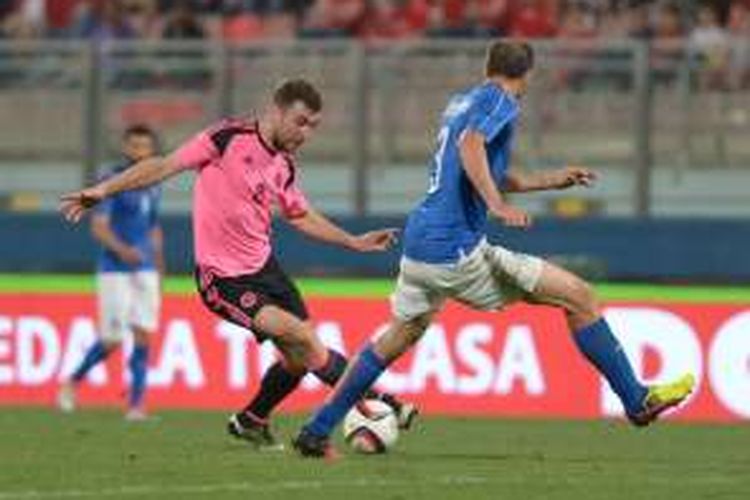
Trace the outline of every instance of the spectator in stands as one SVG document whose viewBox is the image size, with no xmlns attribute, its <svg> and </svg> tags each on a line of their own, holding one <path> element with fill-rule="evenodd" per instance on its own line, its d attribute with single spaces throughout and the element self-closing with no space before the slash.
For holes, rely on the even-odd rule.
<svg viewBox="0 0 750 500">
<path fill-rule="evenodd" d="M 0 21 L 2 21 L 10 14 L 15 11 L 16 7 L 16 0 L 0 0 Z"/>
<path fill-rule="evenodd" d="M 254 2 L 246 2 L 243 0 L 227 0 L 221 5 L 222 10 L 221 35 L 224 40 L 231 41 L 239 41 L 257 39 L 264 36 L 264 28 L 261 16 L 254 7 Z"/>
<path fill-rule="evenodd" d="M 718 12 L 712 4 L 704 4 L 698 10 L 696 26 L 690 35 L 689 42 L 692 53 L 698 58 L 701 70 L 699 81 L 701 88 L 719 88 L 724 86 L 729 53 L 729 38 L 727 33 L 720 23 Z"/>
<path fill-rule="evenodd" d="M 550 8 L 541 0 L 518 0 L 517 6 L 512 9 L 510 25 L 510 34 L 515 37 L 526 38 L 546 38 L 553 37 L 556 33 L 557 27 L 551 16 Z"/>
<path fill-rule="evenodd" d="M 653 75 L 657 82 L 664 83 L 671 83 L 677 77 L 679 66 L 684 56 L 684 31 L 681 10 L 674 4 L 664 4 L 658 9 L 653 30 L 652 59 Z"/>
<path fill-rule="evenodd" d="M 122 4 L 119 0 L 89 0 L 85 10 L 77 26 L 73 31 L 74 36 L 82 38 L 91 38 L 103 41 L 113 39 L 125 39 L 134 38 L 136 34 L 135 30 L 128 24 Z"/>
<path fill-rule="evenodd" d="M 45 34 L 46 26 L 46 11 L 45 0 L 16 0 L 11 2 L 5 2 L 4 8 L 0 11 L 6 15 L 2 18 L 2 23 L 0 31 L 3 37 L 19 40 L 37 38 Z"/>
<path fill-rule="evenodd" d="M 161 51 L 164 55 L 180 63 L 164 71 L 161 81 L 172 87 L 180 89 L 205 89 L 210 85 L 212 73 L 206 51 L 191 44 L 180 44 L 174 51 L 171 45 L 169 49 Z M 176 40 L 200 40 L 206 38 L 206 31 L 190 0 L 179 0 L 172 3 L 170 10 L 165 13 L 166 17 L 162 33 L 163 39 Z"/>
<path fill-rule="evenodd" d="M 295 36 L 304 17 L 304 14 L 311 0 L 263 0 L 260 2 L 260 13 L 263 18 L 265 35 L 270 38 L 290 38 Z"/>
<path fill-rule="evenodd" d="M 317 0 L 306 13 L 301 36 L 326 37 L 352 36 L 359 32 L 365 18 L 365 2 L 361 0 Z"/>
<path fill-rule="evenodd" d="M 406 37 L 410 32 L 410 28 L 406 14 L 404 2 L 397 0 L 368 0 L 366 4 L 365 17 L 367 21 L 363 23 L 359 31 L 359 35 L 363 38 L 368 40 L 385 39 L 396 39 Z"/>
<path fill-rule="evenodd" d="M 510 8 L 511 0 L 475 0 L 477 13 L 477 25 L 480 35 L 500 37 L 508 33 L 508 27 L 510 20 Z"/>
<path fill-rule="evenodd" d="M 745 0 L 733 3 L 730 10 L 728 26 L 730 34 L 738 39 L 732 41 L 731 66 L 731 70 L 730 83 L 733 88 L 747 88 L 750 83 L 750 1 Z"/>
<path fill-rule="evenodd" d="M 643 3 L 636 3 L 625 10 L 627 37 L 637 39 L 649 39 L 653 36 L 650 20 L 650 5 Z"/>
<path fill-rule="evenodd" d="M 625 9 L 615 6 L 605 9 L 601 12 L 598 30 L 600 38 L 607 39 L 618 39 L 628 37 L 628 15 Z"/>
<path fill-rule="evenodd" d="M 474 2 L 469 3 L 462 0 L 430 0 L 427 2 L 426 23 L 426 35 L 436 37 L 469 37 L 474 35 Z"/>
<path fill-rule="evenodd" d="M 572 54 L 569 62 L 556 73 L 557 83 L 564 88 L 570 87 L 576 89 L 581 87 L 591 75 L 592 59 L 597 55 L 592 51 L 593 47 L 581 46 L 580 40 L 593 40 L 597 37 L 596 22 L 592 8 L 585 3 L 571 2 L 562 11 L 557 37 L 562 40 L 578 40 L 574 50 L 562 49 L 563 54 Z"/>
<path fill-rule="evenodd" d="M 226 4 L 227 5 L 237 3 L 233 0 L 191 0 L 191 7 L 197 12 L 201 14 L 221 14 Z M 176 4 L 184 0 L 158 0 L 159 12 L 167 12 L 173 9 Z"/>
<path fill-rule="evenodd" d="M 51 36 L 66 36 L 78 15 L 80 11 L 86 3 L 86 0 L 47 0 L 46 10 L 47 18 L 47 33 Z"/>
<path fill-rule="evenodd" d="M 205 31 L 200 20 L 199 20 L 193 7 L 189 0 L 183 0 L 175 2 L 166 16 L 166 21 L 163 28 L 162 37 L 166 39 L 202 39 L 206 36 Z"/>
<path fill-rule="evenodd" d="M 682 17 L 680 9 L 674 4 L 669 3 L 661 6 L 657 12 L 655 26 L 653 34 L 655 40 L 659 42 L 669 41 L 674 42 L 683 39 L 685 34 L 683 27 Z"/>
<path fill-rule="evenodd" d="M 562 12 L 559 28 L 557 32 L 558 37 L 566 39 L 589 39 L 597 36 L 596 21 L 593 13 L 582 4 L 577 2 L 571 2 Z"/>
<path fill-rule="evenodd" d="M 0 27 L 0 38 L 3 38 L 15 40 L 28 40 L 38 38 L 43 34 L 39 28 L 29 21 L 19 12 L 13 12 L 4 18 Z"/>
<path fill-rule="evenodd" d="M 132 28 L 137 38 L 150 39 L 158 38 L 161 35 L 163 28 L 157 0 L 121 0 L 127 24 Z"/>
</svg>

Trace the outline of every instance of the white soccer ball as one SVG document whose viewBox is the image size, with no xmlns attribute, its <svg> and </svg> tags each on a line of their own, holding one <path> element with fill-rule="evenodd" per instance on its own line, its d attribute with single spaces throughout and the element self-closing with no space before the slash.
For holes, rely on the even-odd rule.
<svg viewBox="0 0 750 500">
<path fill-rule="evenodd" d="M 367 454 L 375 454 L 384 453 L 394 446 L 398 438 L 399 433 L 397 417 L 392 407 L 382 401 L 371 399 L 361 402 L 350 410 L 343 421 L 343 432 L 347 443 L 357 452 Z"/>
</svg>

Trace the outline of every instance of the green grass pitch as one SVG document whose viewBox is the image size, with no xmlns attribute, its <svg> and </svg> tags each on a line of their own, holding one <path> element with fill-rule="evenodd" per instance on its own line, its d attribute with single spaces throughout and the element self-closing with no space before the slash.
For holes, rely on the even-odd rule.
<svg viewBox="0 0 750 500">
<path fill-rule="evenodd" d="M 750 287 L 696 286 L 689 285 L 683 286 L 644 284 L 622 284 L 600 283 L 595 285 L 601 297 L 606 300 L 707 302 L 711 303 L 722 302 L 750 302 Z M 0 293 L 19 293 L 58 292 L 62 293 L 91 292 L 94 288 L 94 281 L 91 275 L 0 274 Z M 303 293 L 310 296 L 386 298 L 393 288 L 393 280 L 381 279 L 325 279 L 308 278 L 298 280 Z M 170 276 L 165 281 L 165 292 L 171 294 L 189 294 L 194 292 L 195 287 L 192 278 L 183 276 Z"/>
<path fill-rule="evenodd" d="M 348 454 L 333 464 L 296 458 L 290 451 L 260 453 L 223 434 L 224 414 L 209 412 L 161 412 L 156 421 L 125 423 L 115 411 L 85 410 L 71 416 L 43 410 L 4 408 L 0 415 L 3 436 L 0 448 L 0 500 L 101 498 L 146 499 L 242 499 L 261 498 L 313 500 L 350 499 L 461 499 L 629 500 L 646 499 L 744 499 L 750 486 L 748 473 L 750 430 L 747 426 L 664 425 L 639 431 L 619 422 L 540 421 L 430 418 L 404 437 L 390 454 L 370 457 Z M 284 417 L 277 420 L 279 434 L 288 441 L 301 421 L 297 418 Z"/>
<path fill-rule="evenodd" d="M 330 464 L 300 459 L 290 453 L 259 453 L 224 435 L 225 412 L 157 411 L 157 420 L 136 424 L 126 423 L 115 410 L 84 410 L 74 415 L 60 415 L 48 409 L 0 407 L 0 500 L 57 499 L 284 499 L 317 500 L 350 499 L 407 500 L 541 499 L 548 500 L 744 499 L 750 489 L 750 428 L 744 425 L 707 425 L 666 423 L 639 431 L 619 421 L 561 421 L 430 417 L 423 419 L 415 430 L 404 435 L 391 454 L 374 457 L 346 454 L 338 463 Z M 598 291 L 607 300 L 644 300 L 696 302 L 750 302 L 748 288 L 598 284 Z M 92 276 L 0 275 L 0 293 L 45 292 L 73 293 L 93 291 Z M 388 280 L 332 280 L 304 279 L 300 285 L 307 295 L 385 298 L 392 286 Z M 274 421 L 281 437 L 288 443 L 301 421 L 299 416 L 283 416 Z M 189 277 L 168 278 L 164 288 L 171 294 L 194 293 Z"/>
</svg>

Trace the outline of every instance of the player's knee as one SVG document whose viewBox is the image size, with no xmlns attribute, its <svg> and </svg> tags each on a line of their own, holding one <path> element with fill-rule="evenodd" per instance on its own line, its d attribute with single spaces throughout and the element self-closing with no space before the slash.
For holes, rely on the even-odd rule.
<svg viewBox="0 0 750 500">
<path fill-rule="evenodd" d="M 288 331 L 284 339 L 284 343 L 291 346 L 291 350 L 295 355 L 295 360 L 301 360 L 304 364 L 309 365 L 311 361 L 326 356 L 327 350 L 324 345 L 317 336 L 313 327 L 309 322 L 300 322 Z"/>
<path fill-rule="evenodd" d="M 599 314 L 599 303 L 595 292 L 592 286 L 582 279 L 576 279 L 572 286 L 571 294 L 572 300 L 574 306 L 571 312 L 579 316 L 594 317 Z"/>
<path fill-rule="evenodd" d="M 431 314 L 425 314 L 410 320 L 403 324 L 399 330 L 400 336 L 406 348 L 407 348 L 415 344 L 419 341 L 430 324 L 431 320 Z"/>
<path fill-rule="evenodd" d="M 419 340 L 425 331 L 429 326 L 431 322 L 431 314 L 425 314 L 412 319 L 408 324 L 408 335 L 412 344 Z"/>
</svg>

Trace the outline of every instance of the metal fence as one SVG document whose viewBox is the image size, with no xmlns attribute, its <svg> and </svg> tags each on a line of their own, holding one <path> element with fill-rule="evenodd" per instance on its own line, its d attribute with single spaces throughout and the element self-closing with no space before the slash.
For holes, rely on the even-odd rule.
<svg viewBox="0 0 750 500">
<path fill-rule="evenodd" d="M 0 48 L 0 191 L 4 193 L 41 193 L 42 206 L 49 206 L 55 192 L 83 183 L 101 163 L 115 155 L 119 133 L 128 123 L 147 122 L 161 131 L 166 148 L 172 147 L 220 115 L 246 114 L 261 107 L 271 87 L 283 77 L 302 75 L 316 81 L 325 95 L 324 125 L 302 154 L 308 189 L 334 211 L 363 213 L 405 210 L 424 189 L 427 163 L 439 114 L 449 93 L 480 80 L 486 42 L 426 40 L 365 46 L 353 41 L 306 41 L 237 45 L 173 42 L 122 42 L 98 46 L 84 42 L 4 42 Z M 516 157 L 526 168 L 542 168 L 570 161 L 606 169 L 611 182 L 587 194 L 605 214 L 670 214 L 676 205 L 690 208 L 685 213 L 716 214 L 717 199 L 726 205 L 727 214 L 741 214 L 746 198 L 737 185 L 748 173 L 750 161 L 750 92 L 747 86 L 749 40 L 734 40 L 721 68 L 688 46 L 660 46 L 638 41 L 565 42 L 557 40 L 536 43 L 538 62 L 531 90 L 525 104 Z M 167 194 L 172 207 L 186 207 L 186 181 L 172 185 Z M 541 196 L 530 208 L 539 213 L 549 209 L 554 198 Z M 722 178 L 711 191 L 702 180 L 705 175 Z M 662 207 L 677 192 L 677 202 Z"/>
</svg>

